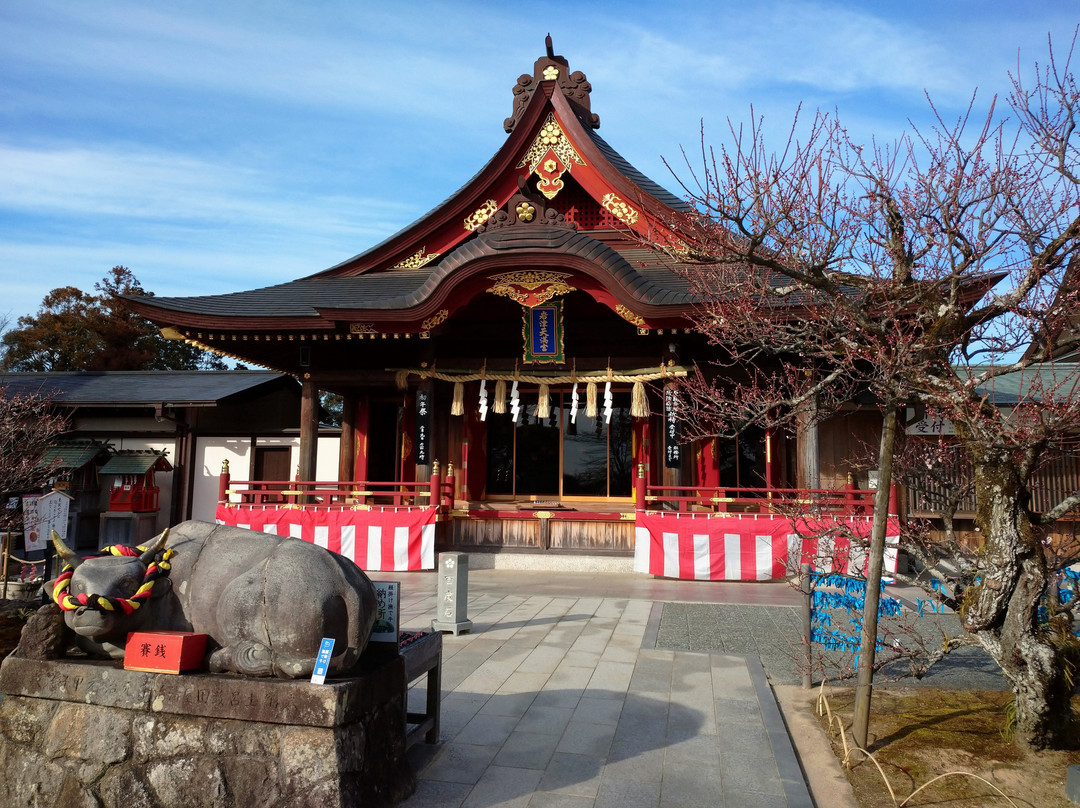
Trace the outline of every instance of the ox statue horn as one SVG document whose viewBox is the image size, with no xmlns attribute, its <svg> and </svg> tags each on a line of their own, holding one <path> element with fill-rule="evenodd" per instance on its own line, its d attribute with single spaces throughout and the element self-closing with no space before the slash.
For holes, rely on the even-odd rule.
<svg viewBox="0 0 1080 808">
<path fill-rule="evenodd" d="M 156 554 L 164 548 L 167 542 L 169 534 L 169 528 L 166 528 L 156 542 L 145 550 L 140 556 L 140 560 L 144 565 L 148 565 L 153 561 Z"/>
<path fill-rule="evenodd" d="M 63 560 L 68 565 L 73 569 L 79 566 L 82 562 L 82 558 L 65 544 L 57 532 L 53 529 L 51 532 L 51 539 L 57 553 Z"/>
</svg>

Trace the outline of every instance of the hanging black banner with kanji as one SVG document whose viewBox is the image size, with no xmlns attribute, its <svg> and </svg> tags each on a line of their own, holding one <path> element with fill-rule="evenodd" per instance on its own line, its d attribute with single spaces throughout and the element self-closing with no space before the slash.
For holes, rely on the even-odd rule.
<svg viewBox="0 0 1080 808">
<path fill-rule="evenodd" d="M 681 464 L 681 448 L 682 432 L 679 418 L 680 404 L 676 388 L 668 388 L 664 392 L 665 442 L 665 468 L 679 468 Z"/>
<path fill-rule="evenodd" d="M 426 465 L 430 463 L 430 392 L 425 390 L 418 390 L 416 396 L 415 456 L 417 465 Z"/>
</svg>

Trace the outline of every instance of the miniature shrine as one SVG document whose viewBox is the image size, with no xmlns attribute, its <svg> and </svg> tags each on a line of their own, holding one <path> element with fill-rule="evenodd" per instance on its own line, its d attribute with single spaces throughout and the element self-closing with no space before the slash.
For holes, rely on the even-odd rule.
<svg viewBox="0 0 1080 808">
<path fill-rule="evenodd" d="M 166 451 L 148 450 L 119 450 L 114 452 L 100 470 L 100 474 L 113 477 L 108 489 L 108 510 L 100 515 L 99 547 L 116 544 L 134 545 L 154 535 L 156 516 L 159 506 L 160 489 L 154 482 L 154 473 L 172 471 L 172 466 L 166 458 Z"/>
<path fill-rule="evenodd" d="M 735 440 L 684 441 L 679 433 L 675 380 L 706 365 L 717 349 L 691 327 L 695 299 L 678 265 L 697 261 L 688 205 L 634 168 L 599 135 L 588 80 L 553 51 L 549 37 L 547 51 L 514 85 L 504 144 L 482 169 L 438 208 L 366 252 L 306 278 L 258 289 L 214 296 L 128 298 L 135 310 L 162 326 L 165 336 L 297 377 L 303 385 L 299 468 L 295 479 L 241 481 L 222 470 L 219 521 L 309 539 L 349 556 L 366 569 L 433 569 L 435 544 L 441 549 L 630 555 L 645 542 L 663 542 L 643 516 L 669 508 L 678 517 L 721 515 L 736 543 L 717 538 L 713 555 L 743 554 L 742 564 L 700 561 L 676 574 L 686 577 L 772 578 L 783 567 L 791 525 L 781 526 L 775 504 L 815 497 L 846 518 L 864 521 L 872 491 L 846 464 L 852 444 L 875 440 L 881 421 L 876 409 L 856 409 L 819 427 L 809 422 L 797 436 L 748 431 Z M 319 390 L 339 393 L 344 400 L 337 480 L 315 479 Z M 663 257 L 645 243 L 664 245 Z"/>
</svg>

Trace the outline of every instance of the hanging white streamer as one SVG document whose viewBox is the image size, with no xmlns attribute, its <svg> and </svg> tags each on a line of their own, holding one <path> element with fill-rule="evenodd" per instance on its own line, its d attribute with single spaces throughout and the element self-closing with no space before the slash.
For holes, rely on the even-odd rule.
<svg viewBox="0 0 1080 808">
<path fill-rule="evenodd" d="M 481 380 L 480 384 L 479 403 L 479 414 L 481 422 L 486 421 L 486 417 L 488 410 L 488 396 L 486 388 L 486 380 Z"/>
<path fill-rule="evenodd" d="M 576 423 L 576 417 L 578 409 L 579 398 L 578 389 L 578 384 L 575 382 L 572 389 L 571 402 L 570 417 L 571 423 Z"/>
<path fill-rule="evenodd" d="M 610 421 L 613 409 L 613 396 L 611 390 L 611 382 L 606 382 L 604 392 L 604 404 L 603 411 L 606 424 L 610 424 Z"/>
<path fill-rule="evenodd" d="M 510 398 L 512 421 L 516 424 L 520 413 L 520 408 L 518 388 L 518 381 L 513 381 L 511 389 Z"/>
</svg>

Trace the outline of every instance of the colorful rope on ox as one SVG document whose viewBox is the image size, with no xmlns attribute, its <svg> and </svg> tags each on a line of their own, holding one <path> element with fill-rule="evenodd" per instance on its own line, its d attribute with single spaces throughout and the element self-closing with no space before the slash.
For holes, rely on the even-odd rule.
<svg viewBox="0 0 1080 808">
<path fill-rule="evenodd" d="M 152 561 L 147 567 L 142 584 L 131 598 L 115 598 L 94 594 L 71 595 L 68 591 L 74 570 L 70 564 L 66 564 L 55 582 L 52 593 L 53 600 L 65 611 L 73 611 L 83 607 L 100 611 L 121 611 L 125 614 L 130 614 L 139 608 L 143 601 L 148 600 L 151 596 L 154 584 L 159 579 L 168 575 L 171 568 L 169 561 L 176 551 L 168 548 L 162 554 L 160 560 Z M 135 548 L 124 545 L 116 545 L 103 548 L 103 554 L 117 556 L 136 557 L 148 549 L 142 546 Z"/>
</svg>

